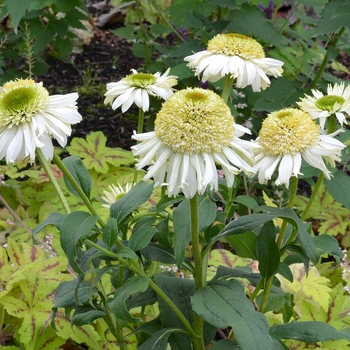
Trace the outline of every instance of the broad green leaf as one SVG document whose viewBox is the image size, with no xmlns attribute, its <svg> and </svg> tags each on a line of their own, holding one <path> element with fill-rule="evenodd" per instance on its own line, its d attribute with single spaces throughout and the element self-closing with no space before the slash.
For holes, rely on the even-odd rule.
<svg viewBox="0 0 350 350">
<path fill-rule="evenodd" d="M 112 300 L 108 302 L 108 306 L 113 314 L 119 319 L 129 323 L 137 323 L 142 321 L 142 318 L 137 318 L 132 316 L 127 309 L 127 301 L 130 296 L 131 295 L 139 291 L 143 292 L 147 290 L 148 286 L 148 281 L 146 277 L 135 277 L 127 282 L 127 283 L 120 287 L 115 291 L 114 296 Z"/>
<path fill-rule="evenodd" d="M 125 26 L 127 27 L 123 27 L 112 30 L 110 30 L 115 36 L 126 39 L 130 40 L 134 40 L 135 38 L 135 32 L 134 34 L 135 29 L 134 26 Z"/>
<path fill-rule="evenodd" d="M 256 246 L 255 241 L 256 243 L 257 235 L 252 231 L 251 231 L 237 235 L 231 236 L 226 237 L 226 241 L 234 248 L 236 254 L 241 257 L 245 258 L 249 258 L 255 260 L 257 260 Z"/>
<path fill-rule="evenodd" d="M 60 229 L 61 224 L 63 220 L 66 216 L 66 214 L 57 213 L 53 212 L 48 218 L 43 221 L 33 229 L 33 234 L 35 235 L 39 233 L 42 229 L 48 225 L 53 225 L 58 229 Z"/>
<path fill-rule="evenodd" d="M 181 266 L 185 258 L 186 249 L 188 246 L 191 239 L 191 224 L 190 203 L 189 199 L 184 199 L 173 212 L 174 237 L 174 252 L 176 259 L 176 264 L 179 268 Z"/>
<path fill-rule="evenodd" d="M 258 273 L 254 273 L 252 272 L 250 267 L 246 266 L 238 266 L 234 268 L 230 268 L 223 266 L 219 266 L 217 270 L 216 274 L 212 281 L 221 280 L 231 279 L 233 277 L 241 278 L 245 278 L 254 286 L 256 286 L 260 280 L 262 276 Z"/>
<path fill-rule="evenodd" d="M 242 350 L 272 350 L 272 343 L 268 333 L 268 324 L 264 315 L 256 311 L 253 305 L 246 296 L 242 287 L 238 285 L 236 281 L 225 281 L 221 283 L 216 282 L 199 289 L 192 298 L 192 306 L 195 312 L 201 316 L 207 322 L 221 329 L 224 329 L 229 326 L 233 328 L 236 340 Z"/>
<path fill-rule="evenodd" d="M 236 203 L 241 204 L 249 208 L 254 210 L 255 209 L 259 206 L 255 199 L 249 196 L 244 195 L 241 195 L 236 197 L 234 199 L 235 204 Z"/>
<path fill-rule="evenodd" d="M 256 240 L 256 251 L 258 259 L 259 265 L 259 271 L 263 278 L 268 278 L 274 275 L 277 271 L 279 266 L 280 258 L 280 252 L 278 247 L 276 243 L 276 229 L 272 221 L 269 221 L 262 227 Z"/>
<path fill-rule="evenodd" d="M 83 138 L 73 138 L 70 145 L 66 148 L 70 154 L 78 154 L 83 160 L 83 162 L 87 169 L 94 169 L 98 172 L 104 174 L 108 172 L 109 168 L 108 164 L 110 164 L 117 167 L 121 165 L 128 165 L 133 163 L 133 157 L 130 151 L 128 151 L 118 148 L 110 148 L 106 146 L 107 139 L 101 131 L 88 134 L 85 141 Z"/>
<path fill-rule="evenodd" d="M 336 238 L 326 234 L 324 234 L 317 236 L 313 237 L 316 247 L 321 250 L 321 254 L 327 253 L 341 259 L 343 258 L 343 254 L 339 246 L 339 244 Z"/>
<path fill-rule="evenodd" d="M 228 339 L 223 339 L 216 342 L 213 344 L 214 345 L 210 347 L 210 350 L 240 350 L 240 347 L 233 342 L 232 340 Z"/>
<path fill-rule="evenodd" d="M 4 3 L 7 7 L 9 13 L 11 17 L 13 30 L 14 30 L 15 34 L 17 34 L 18 25 L 23 16 L 24 16 L 32 1 L 30 0 L 5 0 Z"/>
<path fill-rule="evenodd" d="M 350 209 L 350 176 L 340 171 L 336 171 L 334 175 L 330 181 L 325 181 L 325 187 L 336 200 L 348 209 Z"/>
<path fill-rule="evenodd" d="M 75 310 L 72 319 L 72 321 L 75 325 L 80 326 L 87 324 L 91 324 L 93 321 L 106 315 L 106 312 L 102 310 L 97 309 L 89 305 L 85 305 L 83 306 L 78 306 Z"/>
<path fill-rule="evenodd" d="M 55 0 L 53 3 L 53 10 L 56 12 L 68 12 L 76 7 L 81 7 L 82 4 L 80 0 L 61 0 L 57 2 Z"/>
<path fill-rule="evenodd" d="M 91 234 L 91 230 L 95 225 L 97 221 L 97 216 L 91 216 L 88 212 L 77 211 L 71 213 L 66 216 L 62 222 L 61 226 L 60 235 L 60 240 L 62 248 L 66 254 L 70 264 L 73 269 L 78 273 L 82 273 L 78 263 L 80 255 L 79 250 L 77 247 L 78 241 L 84 236 Z"/>
<path fill-rule="evenodd" d="M 118 223 L 116 219 L 111 217 L 110 217 L 107 222 L 106 225 L 103 230 L 102 235 L 103 240 L 109 249 L 114 245 L 118 236 Z"/>
<path fill-rule="evenodd" d="M 172 275 L 162 274 L 157 274 L 153 276 L 156 282 L 167 296 L 171 299 L 181 312 L 186 317 L 191 325 L 193 321 L 193 314 L 191 304 L 191 298 L 195 292 L 195 285 L 193 280 L 178 278 Z M 160 318 L 164 327 L 172 327 L 186 330 L 183 324 L 164 300 L 157 295 L 160 313 Z M 174 349 L 184 350 L 191 349 L 191 344 L 188 338 L 182 334 L 173 334 L 170 340 L 171 348 Z"/>
<path fill-rule="evenodd" d="M 78 184 L 86 196 L 90 198 L 92 183 L 90 175 L 81 160 L 77 155 L 72 155 L 74 156 L 66 157 L 63 161 L 64 165 L 66 166 L 70 173 Z M 72 184 L 71 184 L 69 180 L 65 175 L 64 180 L 66 185 L 69 191 L 79 198 L 81 198 L 79 194 Z"/>
<path fill-rule="evenodd" d="M 216 203 L 208 196 L 199 196 L 198 200 L 198 204 L 199 226 L 199 232 L 205 231 L 214 221 L 216 217 L 217 209 Z"/>
<path fill-rule="evenodd" d="M 131 250 L 136 251 L 137 251 L 146 247 L 149 243 L 157 231 L 156 227 L 150 226 L 150 222 L 149 218 L 145 217 L 147 218 L 143 218 L 136 223 L 133 229 L 132 235 L 131 236 L 129 240 L 128 246 Z M 153 218 L 151 218 L 153 223 Z"/>
<path fill-rule="evenodd" d="M 138 350 L 167 350 L 168 348 L 168 340 L 171 335 L 171 334 L 175 333 L 176 334 L 183 332 L 183 330 L 182 329 L 172 328 L 165 328 L 163 329 L 158 331 L 154 334 L 145 342 L 140 346 L 139 345 Z"/>
<path fill-rule="evenodd" d="M 350 341 L 350 335 L 338 331 L 334 328 L 328 324 L 323 322 L 315 322 L 311 321 L 309 322 L 293 322 L 285 324 L 275 325 L 271 328 L 270 332 L 275 336 L 279 338 L 286 339 L 292 339 L 302 341 L 307 343 L 322 342 L 332 340 L 338 340 L 345 339 Z"/>
</svg>

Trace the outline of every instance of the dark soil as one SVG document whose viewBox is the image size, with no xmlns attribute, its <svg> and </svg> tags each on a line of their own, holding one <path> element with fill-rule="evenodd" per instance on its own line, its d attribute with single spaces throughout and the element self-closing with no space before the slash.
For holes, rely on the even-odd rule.
<svg viewBox="0 0 350 350">
<path fill-rule="evenodd" d="M 114 22 L 112 27 L 100 28 L 94 26 L 94 36 L 89 45 L 84 45 L 82 53 L 70 55 L 65 61 L 52 59 L 48 62 L 50 67 L 46 74 L 38 78 L 52 95 L 79 91 L 78 108 L 83 118 L 82 122 L 73 126 L 72 137 L 84 137 L 92 131 L 103 131 L 107 138 L 107 146 L 129 149 L 134 142 L 131 138 L 133 131 L 137 129 L 137 108 L 131 109 L 122 115 L 120 108 L 114 111 L 110 106 L 104 106 L 104 94 L 106 90 L 106 84 L 110 82 L 116 82 L 130 73 L 130 69 L 138 69 L 142 64 L 142 60 L 132 55 L 131 44 L 111 33 L 110 29 L 123 24 Z"/>
</svg>

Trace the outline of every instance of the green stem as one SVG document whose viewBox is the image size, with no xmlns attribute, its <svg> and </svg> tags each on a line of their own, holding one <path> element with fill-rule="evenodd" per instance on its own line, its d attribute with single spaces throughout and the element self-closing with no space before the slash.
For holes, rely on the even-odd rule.
<svg viewBox="0 0 350 350">
<path fill-rule="evenodd" d="M 71 212 L 70 208 L 59 184 L 52 171 L 49 163 L 46 159 L 41 149 L 37 147 L 36 152 L 36 154 L 49 179 L 55 190 L 62 204 L 64 209 L 67 214 Z M 59 156 L 55 155 L 53 155 L 57 157 Z"/>
<path fill-rule="evenodd" d="M 55 163 L 63 173 L 77 192 L 84 203 L 89 210 L 92 215 L 96 215 L 98 218 L 98 222 L 102 228 L 105 227 L 105 222 L 101 219 L 96 210 L 93 206 L 91 202 L 75 179 L 61 160 L 60 157 L 55 154 L 53 159 Z"/>
<path fill-rule="evenodd" d="M 127 267 L 137 275 L 141 277 L 147 277 L 149 284 L 154 291 L 164 300 L 173 311 L 183 324 L 190 334 L 193 339 L 197 338 L 196 334 L 190 323 L 173 302 L 164 292 L 152 279 L 152 278 L 143 271 L 135 260 L 131 260 L 129 261 L 123 258 L 108 250 L 101 247 L 95 243 L 89 240 L 85 240 L 84 243 L 86 245 L 95 248 L 106 255 L 117 260 L 121 264 Z"/>
<path fill-rule="evenodd" d="M 328 63 L 328 52 L 327 52 L 323 60 L 315 77 L 311 83 L 310 82 L 309 88 L 310 90 L 314 88 L 319 80 L 322 76 L 325 69 Z M 335 37 L 330 42 L 328 46 L 333 46 L 335 47 L 339 39 L 345 30 L 345 27 L 341 27 L 339 31 Z"/>
<path fill-rule="evenodd" d="M 231 78 L 230 75 L 226 75 L 225 78 L 224 84 L 221 96 L 225 103 L 227 103 L 228 99 L 230 95 L 232 86 L 233 86 L 234 78 Z"/>
<path fill-rule="evenodd" d="M 195 288 L 197 292 L 204 285 L 203 276 L 202 268 L 203 269 L 201 252 L 200 247 L 199 225 L 198 202 L 198 196 L 196 193 L 194 197 L 190 199 L 191 228 L 192 236 L 192 247 L 194 262 L 194 274 Z M 194 313 L 194 331 L 198 338 L 194 340 L 193 344 L 196 350 L 205 349 L 203 338 L 203 319 L 196 313 Z"/>
<path fill-rule="evenodd" d="M 273 274 L 272 276 L 263 281 L 266 281 L 263 293 L 263 296 L 260 305 L 259 310 L 260 312 L 264 312 L 269 297 L 273 282 L 274 276 Z M 288 203 L 287 208 L 292 209 L 296 195 L 298 187 L 298 178 L 293 176 L 292 175 L 291 182 L 291 187 L 289 199 Z M 284 220 L 281 226 L 281 228 L 278 236 L 277 243 L 278 247 L 281 248 L 283 243 L 283 239 L 287 225 L 287 221 L 285 220 Z"/>
</svg>

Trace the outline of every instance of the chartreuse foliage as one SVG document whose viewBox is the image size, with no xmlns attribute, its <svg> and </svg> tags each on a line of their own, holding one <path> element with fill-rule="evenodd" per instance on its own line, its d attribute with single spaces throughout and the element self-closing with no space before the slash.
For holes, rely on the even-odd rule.
<svg viewBox="0 0 350 350">
<path fill-rule="evenodd" d="M 64 212 L 48 177 L 40 167 L 21 164 L 0 166 L 0 173 L 6 174 L 6 183 L 1 188 L 1 200 L 7 206 L 0 209 L 1 240 L 0 259 L 0 341 L 8 349 L 54 350 L 75 342 L 89 349 L 205 349 L 271 350 L 316 348 L 325 349 L 348 349 L 350 342 L 350 261 L 339 248 L 338 238 L 346 249 L 350 246 L 347 239 L 350 190 L 348 174 L 336 169 L 333 179 L 320 188 L 311 208 L 303 215 L 310 198 L 300 195 L 289 209 L 284 207 L 292 191 L 274 185 L 267 187 L 247 182 L 243 185 L 237 182 L 232 189 L 221 179 L 218 193 L 208 192 L 198 198 L 199 257 L 194 248 L 192 201 L 181 196 L 170 198 L 155 194 L 152 182 L 138 182 L 108 209 L 102 206 L 100 197 L 110 184 L 125 184 L 136 177 L 130 152 L 106 146 L 106 137 L 99 131 L 82 138 L 73 139 L 67 150 L 70 154 L 51 168 L 71 209 Z M 116 35 L 133 40 L 133 54 L 146 59 L 144 68 L 152 72 L 171 67 L 171 73 L 179 76 L 186 86 L 199 84 L 183 60 L 184 56 L 200 50 L 217 32 L 230 31 L 255 37 L 264 45 L 268 55 L 284 62 L 284 76 L 272 82 L 271 86 L 260 94 L 253 94 L 249 88 L 233 93 L 229 105 L 240 123 L 250 118 L 253 132 L 259 130 L 261 111 L 269 112 L 295 103 L 303 93 L 316 86 L 324 89 L 327 83 L 341 82 L 338 74 L 350 72 L 335 59 L 341 51 L 348 55 L 350 50 L 348 23 L 349 3 L 341 0 L 325 1 L 309 0 L 291 4 L 293 22 L 272 12 L 272 20 L 267 19 L 259 4 L 268 7 L 268 1 L 216 0 L 175 0 L 167 8 L 164 1 L 136 1 L 136 7 L 129 9 L 126 25 L 114 31 Z M 1 61 L 11 61 L 14 67 L 26 53 L 25 44 L 35 37 L 31 53 L 36 59 L 35 74 L 44 65 L 40 55 L 49 45 L 53 53 L 66 56 L 72 48 L 69 27 L 79 27 L 84 15 L 78 8 L 85 8 L 81 0 L 0 0 L 1 14 L 11 16 L 14 31 L 8 34 L 7 50 L 1 52 Z M 304 180 L 313 186 L 313 178 L 320 173 L 303 165 Z M 134 21 L 147 6 L 148 12 L 143 14 L 150 24 L 146 31 L 144 23 L 135 28 Z M 202 285 L 198 286 L 198 265 L 193 262 L 200 261 Z M 4 79 L 15 76 L 15 69 L 7 69 Z M 349 138 L 348 133 L 342 133 L 343 142 Z M 185 30 L 182 39 L 176 28 Z M 222 88 L 219 81 L 210 88 Z M 113 1 L 119 6 L 128 5 L 119 1 Z"/>
</svg>

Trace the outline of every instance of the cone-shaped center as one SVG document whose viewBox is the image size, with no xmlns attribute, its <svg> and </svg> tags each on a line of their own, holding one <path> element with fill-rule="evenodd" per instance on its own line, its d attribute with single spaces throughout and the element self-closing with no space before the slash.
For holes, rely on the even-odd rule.
<svg viewBox="0 0 350 350">
<path fill-rule="evenodd" d="M 33 116 L 46 106 L 49 96 L 48 92 L 41 84 L 37 84 L 32 80 L 19 79 L 19 80 L 7 82 L 0 91 L 0 123 L 10 127 L 31 121 Z"/>
<path fill-rule="evenodd" d="M 346 100 L 342 97 L 337 95 L 326 95 L 316 100 L 315 104 L 318 109 L 330 111 L 337 109 L 342 106 L 345 101 Z"/>
<path fill-rule="evenodd" d="M 287 108 L 273 113 L 271 113 L 264 121 L 261 130 L 260 129 L 258 142 L 264 149 L 266 155 L 276 156 L 280 155 L 291 154 L 293 155 L 299 152 L 301 152 L 317 143 L 320 134 L 318 125 L 313 121 L 310 115 L 296 108 Z"/>
<path fill-rule="evenodd" d="M 243 59 L 249 60 L 254 59 L 260 59 L 265 57 L 264 51 L 261 45 L 255 40 L 249 37 L 239 34 L 231 33 L 229 34 L 219 34 L 209 41 L 207 46 L 207 50 L 216 54 L 224 54 L 230 56 L 238 56 Z"/>
<path fill-rule="evenodd" d="M 229 108 L 222 99 L 212 91 L 198 88 L 189 88 L 177 92 L 165 101 L 161 109 L 158 113 L 155 123 L 155 131 L 159 139 L 176 153 L 188 154 L 205 152 L 206 153 L 212 153 L 219 152 L 233 140 L 235 128 L 234 121 Z"/>
<path fill-rule="evenodd" d="M 145 88 L 150 85 L 156 83 L 157 79 L 158 78 L 153 75 L 148 73 L 137 73 L 129 75 L 122 79 L 127 82 L 130 86 L 138 88 Z"/>
</svg>

